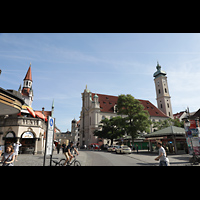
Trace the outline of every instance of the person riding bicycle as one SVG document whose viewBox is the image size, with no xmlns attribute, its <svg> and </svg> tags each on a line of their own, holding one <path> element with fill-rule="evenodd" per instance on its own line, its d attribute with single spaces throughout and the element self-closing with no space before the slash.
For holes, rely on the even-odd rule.
<svg viewBox="0 0 200 200">
<path fill-rule="evenodd" d="M 64 154 L 66 158 L 66 162 L 65 160 L 64 167 L 69 160 L 69 164 L 74 156 L 72 154 L 72 149 L 73 151 L 74 149 L 78 156 L 79 154 L 77 150 L 73 145 L 75 143 L 71 142 L 70 143 L 66 148 L 65 147 Z"/>
</svg>

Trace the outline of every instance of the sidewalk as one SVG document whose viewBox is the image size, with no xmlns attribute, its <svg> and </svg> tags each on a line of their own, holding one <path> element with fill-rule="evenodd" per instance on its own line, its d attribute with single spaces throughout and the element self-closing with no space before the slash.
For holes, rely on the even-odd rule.
<svg viewBox="0 0 200 200">
<path fill-rule="evenodd" d="M 138 160 L 142 162 L 140 164 L 145 166 L 157 166 L 159 165 L 159 161 L 155 161 L 155 159 L 158 155 L 158 153 L 155 153 L 149 152 L 146 150 L 139 150 L 139 151 L 138 155 L 136 151 L 131 152 L 133 153 L 128 155 L 128 156 Z M 191 158 L 191 155 L 187 154 L 180 154 L 176 155 L 172 154 L 174 155 L 168 155 L 169 160 L 170 164 L 170 166 L 191 166 L 191 164 L 189 162 L 189 158 Z"/>
<path fill-rule="evenodd" d="M 19 160 L 14 162 L 14 166 L 43 166 L 44 155 L 40 154 L 33 155 L 29 154 L 19 154 L 18 158 L 16 159 Z M 59 155 L 58 153 L 57 155 L 57 151 L 54 151 L 52 158 L 54 160 L 59 161 L 61 159 L 65 158 L 64 154 L 60 151 Z M 86 158 L 85 154 L 81 151 L 77 158 L 77 160 L 79 160 L 82 166 L 84 166 L 86 162 Z M 50 166 L 50 156 L 46 156 L 45 166 Z M 1 156 L 0 158 L 1 160 Z M 1 167 L 1 163 L 0 165 Z"/>
</svg>

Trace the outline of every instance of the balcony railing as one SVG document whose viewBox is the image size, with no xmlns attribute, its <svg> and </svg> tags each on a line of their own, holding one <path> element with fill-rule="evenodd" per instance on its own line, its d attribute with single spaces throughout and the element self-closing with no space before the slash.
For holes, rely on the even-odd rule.
<svg viewBox="0 0 200 200">
<path fill-rule="evenodd" d="M 40 127 L 44 129 L 46 129 L 46 125 L 44 121 L 43 120 L 38 118 L 24 117 L 9 117 L 5 119 L 4 118 L 0 118 L 0 126 L 27 126 L 36 127 Z"/>
</svg>

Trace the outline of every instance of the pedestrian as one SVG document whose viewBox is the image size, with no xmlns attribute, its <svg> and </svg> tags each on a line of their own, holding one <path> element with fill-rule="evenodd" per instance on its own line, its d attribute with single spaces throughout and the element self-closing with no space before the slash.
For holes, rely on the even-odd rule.
<svg viewBox="0 0 200 200">
<path fill-rule="evenodd" d="M 161 160 L 160 161 L 159 166 L 169 166 L 168 162 L 169 163 L 168 157 L 167 159 L 166 154 L 166 152 L 164 148 L 162 147 L 162 143 L 160 140 L 158 143 L 157 141 L 157 146 L 159 149 L 159 156 L 156 158 L 154 159 L 157 161 Z"/>
<path fill-rule="evenodd" d="M 19 147 L 23 145 L 18 141 L 16 141 L 18 142 L 13 144 L 14 148 L 15 161 L 19 161 L 17 159 L 18 155 Z"/>
<path fill-rule="evenodd" d="M 137 155 L 138 153 L 138 145 L 136 143 Z"/>
<path fill-rule="evenodd" d="M 65 151 L 66 143 L 64 142 L 63 141 L 62 148 L 63 154 Z"/>
<path fill-rule="evenodd" d="M 14 166 L 14 162 L 15 158 L 14 151 L 13 147 L 10 145 L 8 146 L 7 146 L 6 150 L 2 158 L 1 162 L 3 162 L 3 165 L 1 166 Z"/>
<path fill-rule="evenodd" d="M 57 151 L 57 153 L 58 155 L 61 147 L 61 145 L 59 141 L 56 147 Z"/>
</svg>

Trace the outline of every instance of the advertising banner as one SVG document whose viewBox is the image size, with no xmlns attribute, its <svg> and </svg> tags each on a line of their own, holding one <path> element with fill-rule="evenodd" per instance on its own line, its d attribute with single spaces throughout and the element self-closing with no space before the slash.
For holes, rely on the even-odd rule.
<svg viewBox="0 0 200 200">
<path fill-rule="evenodd" d="M 189 120 L 190 122 L 190 126 L 186 126 L 186 123 L 184 124 L 186 136 L 187 146 L 188 144 L 189 154 L 192 155 L 194 151 L 196 155 L 200 155 L 200 128 L 198 127 L 196 127 L 196 123 L 195 120 Z"/>
</svg>

